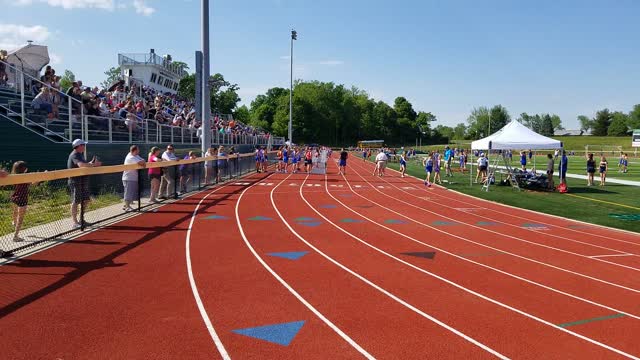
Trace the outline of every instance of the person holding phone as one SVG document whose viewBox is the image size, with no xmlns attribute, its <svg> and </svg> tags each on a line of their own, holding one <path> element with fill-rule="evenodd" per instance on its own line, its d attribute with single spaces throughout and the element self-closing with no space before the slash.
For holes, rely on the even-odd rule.
<svg viewBox="0 0 640 360">
<path fill-rule="evenodd" d="M 71 214 L 73 222 L 73 229 L 77 229 L 81 228 L 81 224 L 78 219 L 78 205 L 81 205 L 85 210 L 90 202 L 89 181 L 89 176 L 78 176 L 76 177 L 70 177 L 68 182 L 71 192 Z M 67 168 L 69 169 L 101 166 L 101 163 L 95 155 L 90 162 L 86 162 L 84 156 L 87 142 L 80 139 L 75 139 L 72 143 L 73 150 L 68 157 Z M 86 221 L 84 225 L 90 225 Z"/>
</svg>

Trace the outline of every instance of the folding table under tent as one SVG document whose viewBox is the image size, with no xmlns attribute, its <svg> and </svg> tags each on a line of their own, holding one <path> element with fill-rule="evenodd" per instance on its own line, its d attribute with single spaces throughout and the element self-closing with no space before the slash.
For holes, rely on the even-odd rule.
<svg viewBox="0 0 640 360">
<path fill-rule="evenodd" d="M 498 150 L 502 151 L 502 157 L 506 166 L 512 177 L 512 182 L 515 181 L 511 167 L 506 158 L 504 150 L 521 150 L 525 149 L 534 150 L 538 150 L 563 149 L 563 142 L 539 134 L 528 128 L 516 120 L 512 120 L 500 130 L 489 136 L 472 142 L 471 147 L 472 150 L 486 150 L 488 156 L 492 150 Z M 470 174 L 472 183 L 473 177 L 473 165 Z M 488 192 L 488 185 L 489 181 L 487 181 L 486 189 Z M 534 168 L 535 166 L 535 156 L 534 158 Z"/>
</svg>

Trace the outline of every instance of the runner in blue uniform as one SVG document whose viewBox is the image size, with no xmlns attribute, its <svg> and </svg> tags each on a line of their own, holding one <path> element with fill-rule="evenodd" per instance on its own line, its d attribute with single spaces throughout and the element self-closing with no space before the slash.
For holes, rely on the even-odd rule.
<svg viewBox="0 0 640 360">
<path fill-rule="evenodd" d="M 401 154 L 400 159 L 400 163 L 401 177 L 403 178 L 405 177 L 406 169 L 406 165 L 407 165 L 405 156 L 405 152 L 403 151 Z"/>
<path fill-rule="evenodd" d="M 283 172 L 286 173 L 288 172 L 288 168 L 289 164 L 288 165 L 289 156 L 289 152 L 287 147 L 284 147 L 282 154 L 283 156 Z"/>
<path fill-rule="evenodd" d="M 424 182 L 425 186 L 431 186 L 430 180 L 431 176 L 431 174 L 433 171 L 433 167 L 434 161 L 433 154 L 429 155 L 423 159 L 423 165 L 425 168 L 426 174 L 426 178 Z"/>
</svg>

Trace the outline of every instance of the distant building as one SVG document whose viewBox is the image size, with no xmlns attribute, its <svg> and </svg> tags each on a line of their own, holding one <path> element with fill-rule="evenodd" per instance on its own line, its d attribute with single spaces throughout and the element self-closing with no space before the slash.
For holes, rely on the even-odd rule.
<svg viewBox="0 0 640 360">
<path fill-rule="evenodd" d="M 555 130 L 554 132 L 554 136 L 590 136 L 591 132 L 590 131 L 576 130 Z"/>
<path fill-rule="evenodd" d="M 158 56 L 152 48 L 148 54 L 118 54 L 118 63 L 122 72 L 122 78 L 127 86 L 129 86 L 134 83 L 145 85 L 163 93 L 176 93 L 181 79 L 189 74 L 182 66 L 179 66 L 172 61 L 172 55 Z"/>
</svg>

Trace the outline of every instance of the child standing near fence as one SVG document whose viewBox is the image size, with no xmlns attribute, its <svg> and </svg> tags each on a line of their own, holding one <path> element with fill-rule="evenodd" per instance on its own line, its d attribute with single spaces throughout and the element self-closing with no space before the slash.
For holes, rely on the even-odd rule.
<svg viewBox="0 0 640 360">
<path fill-rule="evenodd" d="M 25 183 L 23 184 L 16 184 L 10 199 L 13 204 L 13 213 L 12 224 L 15 228 L 13 239 L 14 242 L 19 242 L 24 240 L 19 235 L 25 215 L 27 210 L 29 189 L 30 183 Z M 12 170 L 12 174 L 22 174 L 28 171 L 27 164 L 23 161 L 18 161 L 13 164 Z"/>
</svg>

